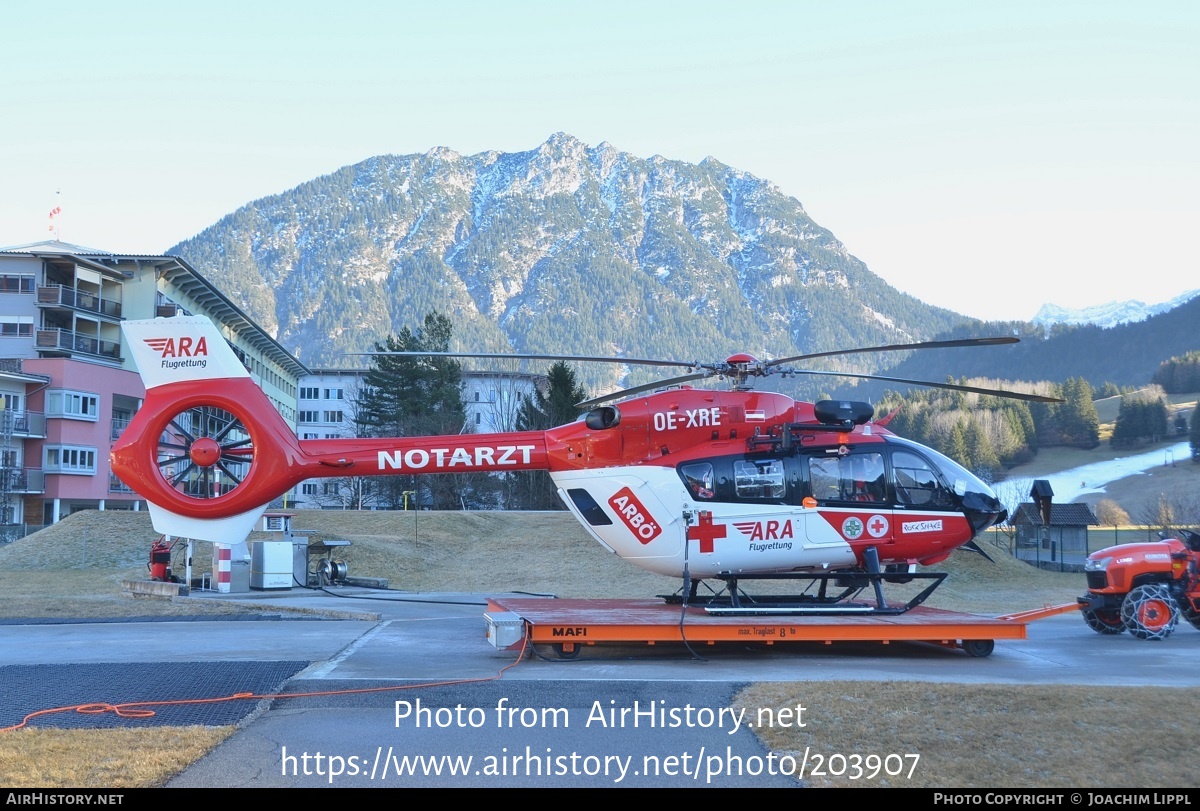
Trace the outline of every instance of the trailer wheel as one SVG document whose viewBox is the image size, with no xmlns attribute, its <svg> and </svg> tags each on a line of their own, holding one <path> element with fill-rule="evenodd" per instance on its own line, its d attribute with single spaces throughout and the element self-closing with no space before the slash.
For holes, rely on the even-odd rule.
<svg viewBox="0 0 1200 811">
<path fill-rule="evenodd" d="M 979 640 L 962 640 L 961 645 L 962 649 L 971 657 L 980 658 L 990 656 L 994 649 L 994 640 L 988 639 L 983 639 Z"/>
<path fill-rule="evenodd" d="M 569 660 L 577 658 L 580 654 L 582 646 L 574 643 L 556 643 L 553 647 L 560 659 Z"/>
<path fill-rule="evenodd" d="M 1155 640 L 1165 639 L 1173 632 L 1177 624 L 1180 612 L 1177 603 L 1165 584 L 1147 584 L 1134 589 L 1126 596 L 1121 609 L 1121 616 L 1125 626 L 1133 636 L 1140 639 Z"/>
<path fill-rule="evenodd" d="M 1084 609 L 1081 613 L 1086 624 L 1093 630 L 1103 635 L 1116 635 L 1124 632 L 1126 627 L 1119 611 L 1111 611 Z"/>
</svg>

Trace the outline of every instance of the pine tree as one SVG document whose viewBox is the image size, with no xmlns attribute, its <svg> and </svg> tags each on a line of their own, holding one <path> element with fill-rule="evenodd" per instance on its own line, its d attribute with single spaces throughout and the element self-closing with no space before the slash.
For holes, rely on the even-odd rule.
<svg viewBox="0 0 1200 811">
<path fill-rule="evenodd" d="M 1064 441 L 1068 444 L 1087 449 L 1095 448 L 1099 443 L 1099 418 L 1095 407 L 1092 388 L 1084 378 L 1070 378 L 1062 385 L 1062 395 L 1066 401 L 1059 409 Z"/>
<path fill-rule="evenodd" d="M 995 480 L 996 475 L 1000 468 L 1000 461 L 989 439 L 985 434 L 977 420 L 970 419 L 964 432 L 965 459 L 971 470 L 985 482 L 990 482 Z"/>
<path fill-rule="evenodd" d="M 548 371 L 548 380 L 545 394 L 539 389 L 524 398 L 517 419 L 517 429 L 521 431 L 544 430 L 574 421 L 579 412 L 575 404 L 588 398 L 587 392 L 578 382 L 574 371 L 565 361 L 556 361 Z M 530 471 L 520 474 L 522 486 L 517 488 L 516 497 L 520 508 L 534 510 L 546 510 L 563 509 L 563 505 L 557 497 L 554 485 L 548 474 L 543 471 Z"/>
<path fill-rule="evenodd" d="M 429 436 L 461 433 L 467 419 L 462 399 L 461 363 L 451 358 L 388 354 L 399 352 L 448 352 L 453 326 L 449 318 L 435 311 L 425 316 L 424 325 L 414 332 L 406 328 L 376 344 L 372 367 L 364 377 L 364 388 L 358 403 L 359 418 L 365 430 L 372 436 Z M 386 477 L 381 483 L 384 493 L 383 500 L 395 509 L 405 504 L 404 491 L 414 492 L 417 506 L 439 509 L 458 508 L 461 484 L 452 473 L 431 475 Z"/>
<path fill-rule="evenodd" d="M 1192 413 L 1190 425 L 1190 444 L 1191 454 L 1193 462 L 1200 463 L 1200 404 L 1197 404 Z"/>
</svg>

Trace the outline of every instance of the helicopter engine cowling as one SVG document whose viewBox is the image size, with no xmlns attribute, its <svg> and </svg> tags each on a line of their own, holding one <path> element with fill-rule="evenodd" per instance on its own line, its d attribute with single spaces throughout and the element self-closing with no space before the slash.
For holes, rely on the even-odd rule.
<svg viewBox="0 0 1200 811">
<path fill-rule="evenodd" d="M 598 431 L 611 429 L 620 425 L 621 419 L 621 413 L 617 407 L 613 406 L 606 406 L 594 409 L 586 415 L 584 421 L 589 429 Z"/>
</svg>

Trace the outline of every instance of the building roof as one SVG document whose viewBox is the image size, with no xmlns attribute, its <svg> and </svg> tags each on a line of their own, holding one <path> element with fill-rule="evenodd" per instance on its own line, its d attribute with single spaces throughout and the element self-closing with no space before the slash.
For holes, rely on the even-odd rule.
<svg viewBox="0 0 1200 811">
<path fill-rule="evenodd" d="M 0 253 L 29 256 L 44 259 L 68 259 L 73 263 L 119 279 L 132 277 L 131 273 L 116 270 L 109 265 L 96 261 L 97 256 L 112 256 L 106 252 L 57 241 L 46 241 L 0 249 Z"/>
<path fill-rule="evenodd" d="M 299 377 L 309 373 L 309 369 L 284 348 L 210 282 L 179 257 L 117 256 L 118 261 L 153 261 L 160 278 L 165 278 L 173 285 L 183 290 L 195 300 L 201 302 L 223 321 L 236 329 L 266 357 L 270 358 L 290 374 Z"/>
<path fill-rule="evenodd" d="M 51 378 L 45 375 L 23 371 L 23 358 L 0 358 L 0 379 L 9 380 L 25 383 L 42 383 L 47 384 L 51 382 Z"/>
<path fill-rule="evenodd" d="M 101 254 L 107 254 L 108 252 L 76 245 L 56 240 L 46 240 L 38 242 L 5 247 L 0 247 L 0 253 L 46 253 L 92 255 Z"/>
<path fill-rule="evenodd" d="M 1051 526 L 1080 526 L 1099 525 L 1098 521 L 1087 504 L 1077 503 L 1051 504 Z M 1036 504 L 1030 502 L 1019 505 L 1011 521 L 1014 525 L 1019 524 L 1041 526 L 1042 522 L 1041 516 Z"/>
</svg>

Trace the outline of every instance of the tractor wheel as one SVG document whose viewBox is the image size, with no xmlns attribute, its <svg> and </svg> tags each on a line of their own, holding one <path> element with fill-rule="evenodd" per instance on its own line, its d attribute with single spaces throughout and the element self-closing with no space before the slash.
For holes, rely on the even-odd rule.
<svg viewBox="0 0 1200 811">
<path fill-rule="evenodd" d="M 1119 611 L 1112 611 L 1084 609 L 1081 613 L 1086 624 L 1093 630 L 1103 635 L 1116 635 L 1125 632 L 1125 626 Z"/>
<path fill-rule="evenodd" d="M 1177 603 L 1165 584 L 1147 584 L 1134 589 L 1126 596 L 1121 609 L 1121 616 L 1125 626 L 1134 637 L 1141 639 L 1158 640 L 1167 638 L 1174 630 L 1177 624 L 1180 612 Z"/>
</svg>

